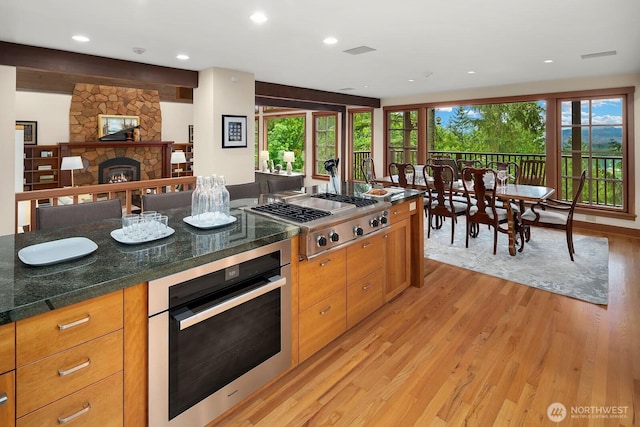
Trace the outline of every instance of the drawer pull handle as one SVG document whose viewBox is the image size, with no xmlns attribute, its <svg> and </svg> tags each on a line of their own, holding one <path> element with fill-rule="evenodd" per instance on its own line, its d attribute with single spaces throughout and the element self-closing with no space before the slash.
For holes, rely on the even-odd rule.
<svg viewBox="0 0 640 427">
<path fill-rule="evenodd" d="M 91 409 L 91 405 L 88 401 L 85 406 L 80 410 L 75 413 L 70 415 L 66 417 L 58 417 L 58 420 L 57 418 L 59 424 L 63 424 L 67 423 L 80 416 L 87 413 Z"/>
<path fill-rule="evenodd" d="M 331 262 L 331 259 L 327 259 L 327 260 L 320 263 L 320 266 L 323 267 L 327 265 Z"/>
<path fill-rule="evenodd" d="M 366 248 L 370 246 L 371 246 L 372 243 L 371 242 L 367 242 L 363 244 L 362 247 L 362 248 Z"/>
<path fill-rule="evenodd" d="M 332 306 L 329 306 L 323 310 L 322 309 L 319 313 L 320 315 L 324 315 L 328 313 L 332 308 Z"/>
<path fill-rule="evenodd" d="M 87 361 L 80 364 L 76 366 L 66 370 L 58 370 L 58 373 L 60 377 L 62 377 L 68 375 L 77 371 L 84 368 L 89 367 L 91 362 L 89 357 Z"/>
<path fill-rule="evenodd" d="M 90 321 L 90 316 L 89 314 L 84 318 L 65 324 L 58 324 L 58 327 L 60 331 L 61 331 L 75 327 L 81 325 Z"/>
<path fill-rule="evenodd" d="M 372 284 L 369 282 L 363 286 L 362 289 L 362 290 L 366 292 L 367 291 L 371 288 Z"/>
<path fill-rule="evenodd" d="M 386 234 L 382 237 L 385 239 L 389 238 L 388 237 L 388 234 Z"/>
<path fill-rule="evenodd" d="M 8 402 L 8 397 L 6 393 L 2 392 L 1 394 L 0 392 L 0 406 L 3 405 Z"/>
</svg>

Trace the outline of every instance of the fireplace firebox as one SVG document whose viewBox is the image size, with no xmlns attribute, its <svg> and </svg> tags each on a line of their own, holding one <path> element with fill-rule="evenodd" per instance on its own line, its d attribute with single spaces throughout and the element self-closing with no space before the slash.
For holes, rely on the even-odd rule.
<svg viewBox="0 0 640 427">
<path fill-rule="evenodd" d="M 109 159 L 99 164 L 98 176 L 100 184 L 118 183 L 125 182 L 136 181 L 140 180 L 140 162 L 127 157 L 117 157 L 115 158 Z"/>
</svg>

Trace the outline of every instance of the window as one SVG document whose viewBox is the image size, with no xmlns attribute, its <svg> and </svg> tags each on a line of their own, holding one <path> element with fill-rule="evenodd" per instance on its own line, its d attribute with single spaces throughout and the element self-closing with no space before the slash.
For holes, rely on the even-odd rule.
<svg viewBox="0 0 640 427">
<path fill-rule="evenodd" d="M 259 153 L 261 149 L 260 147 L 259 130 L 259 118 L 257 117 L 255 118 L 254 139 L 254 168 L 257 170 L 261 168 L 261 165 L 257 164 L 259 163 Z"/>
<path fill-rule="evenodd" d="M 418 109 L 413 110 L 399 111 L 388 111 L 386 118 L 387 126 L 387 142 L 386 165 L 393 162 L 402 163 L 410 163 L 417 164 L 418 156 Z"/>
<path fill-rule="evenodd" d="M 293 151 L 295 156 L 295 160 L 292 164 L 293 171 L 298 172 L 304 172 L 305 132 L 305 115 L 290 115 L 286 116 L 277 116 L 265 117 L 266 148 L 269 152 L 269 159 L 276 165 L 281 165 L 283 170 L 287 167 L 283 159 L 283 153 L 286 151 Z"/>
<path fill-rule="evenodd" d="M 587 177 L 581 198 L 581 204 L 619 209 L 624 208 L 626 198 L 624 157 L 625 139 L 624 112 L 625 96 L 613 97 L 564 100 L 559 100 L 561 117 L 560 126 L 561 157 L 560 162 L 560 186 L 559 191 L 563 199 L 573 199 L 573 188 L 578 185 L 582 170 L 587 169 Z"/>
<path fill-rule="evenodd" d="M 373 146 L 372 134 L 373 124 L 373 113 L 371 109 L 365 110 L 349 110 L 350 121 L 350 140 L 352 156 L 351 178 L 355 180 L 362 181 L 366 180 L 361 171 L 362 160 L 372 156 Z"/>
<path fill-rule="evenodd" d="M 337 135 L 336 131 L 337 113 L 313 113 L 314 127 L 313 125 L 314 167 L 312 173 L 315 178 L 320 177 L 328 177 L 329 175 L 324 166 L 324 161 L 337 157 Z"/>
<path fill-rule="evenodd" d="M 518 163 L 524 159 L 543 159 L 546 163 L 546 185 L 557 189 L 554 198 L 571 200 L 582 170 L 587 169 L 587 178 L 579 207 L 581 211 L 596 210 L 599 215 L 629 219 L 633 217 L 635 209 L 631 184 L 634 174 L 633 154 L 634 150 L 633 133 L 628 131 L 634 116 L 634 87 L 531 95 L 484 100 L 468 100 L 457 103 L 447 103 L 385 107 L 387 164 L 392 161 L 422 163 L 432 156 L 447 156 L 456 159 L 478 159 L 484 164 L 494 161 L 514 161 Z M 417 147 L 417 160 L 413 160 Z M 424 112 L 425 119 L 418 118 Z"/>
</svg>

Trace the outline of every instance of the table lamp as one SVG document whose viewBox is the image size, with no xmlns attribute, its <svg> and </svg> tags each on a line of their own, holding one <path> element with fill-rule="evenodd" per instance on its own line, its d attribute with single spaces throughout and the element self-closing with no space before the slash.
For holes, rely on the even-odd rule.
<svg viewBox="0 0 640 427">
<path fill-rule="evenodd" d="M 173 165 L 174 164 L 186 163 L 186 158 L 185 154 L 182 150 L 172 151 L 170 161 Z M 175 172 L 179 172 L 183 170 L 181 169 L 176 169 Z"/>
<path fill-rule="evenodd" d="M 71 156 L 67 157 L 63 157 L 60 169 L 63 170 L 71 170 L 71 186 L 74 187 L 74 170 L 79 169 L 83 169 L 84 167 L 81 156 Z"/>
<path fill-rule="evenodd" d="M 264 151 L 260 151 L 259 156 L 259 160 L 260 168 L 261 166 L 263 172 L 267 172 L 268 171 L 269 151 L 265 150 Z"/>
<path fill-rule="evenodd" d="M 283 155 L 283 161 L 287 163 L 287 165 L 286 170 L 288 175 L 292 175 L 292 165 L 291 163 L 295 161 L 295 156 L 294 152 L 290 151 L 285 151 Z"/>
</svg>

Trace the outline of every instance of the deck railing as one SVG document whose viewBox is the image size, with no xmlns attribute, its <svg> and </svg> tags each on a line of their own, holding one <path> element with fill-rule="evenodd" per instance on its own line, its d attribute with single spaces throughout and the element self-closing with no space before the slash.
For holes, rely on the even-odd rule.
<svg viewBox="0 0 640 427">
<path fill-rule="evenodd" d="M 623 156 L 609 156 L 581 156 L 581 168 L 585 167 L 589 169 L 588 180 L 582 194 L 583 202 L 592 205 L 619 208 L 623 205 Z M 484 165 L 494 162 L 514 162 L 519 164 L 521 160 L 545 160 L 546 156 L 541 154 L 479 152 L 464 152 L 432 151 L 430 157 L 449 157 L 455 160 L 463 159 L 468 160 L 478 160 Z M 574 158 L 564 154 L 561 158 L 561 167 L 560 186 L 558 194 L 567 199 L 571 199 L 573 186 L 576 182 L 577 176 L 572 169 Z M 362 159 L 371 156 L 371 152 L 367 151 L 354 152 L 353 177 L 357 180 L 364 180 L 361 170 Z M 392 161 L 404 162 L 406 150 L 396 149 L 390 152 Z M 407 153 L 409 162 L 417 165 L 426 161 L 417 161 L 417 154 L 414 150 Z"/>
</svg>

